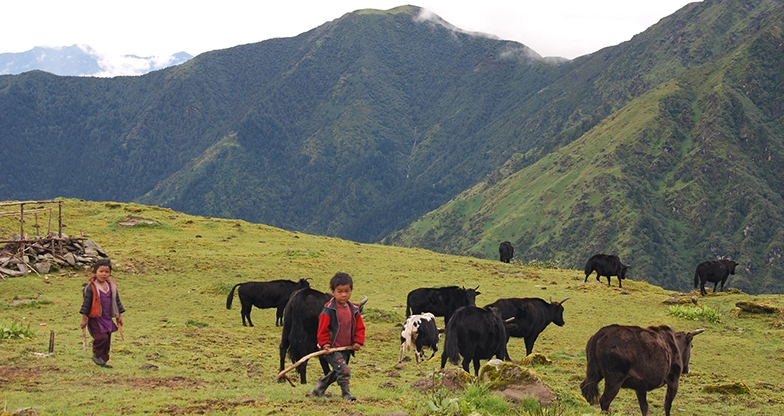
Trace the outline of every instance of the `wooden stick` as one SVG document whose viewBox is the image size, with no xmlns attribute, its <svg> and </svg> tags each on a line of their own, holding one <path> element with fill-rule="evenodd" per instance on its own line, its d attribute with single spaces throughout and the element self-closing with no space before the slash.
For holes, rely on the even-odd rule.
<svg viewBox="0 0 784 416">
<path fill-rule="evenodd" d="M 85 327 L 82 328 L 82 332 L 83 338 L 82 336 L 83 346 L 83 353 L 86 354 L 87 343 L 86 338 L 86 331 Z"/>
<path fill-rule="evenodd" d="M 277 375 L 274 380 L 276 381 L 290 371 L 294 369 L 304 362 L 311 358 L 322 355 L 328 354 L 334 352 L 342 351 L 353 350 L 353 346 L 346 346 L 325 350 L 320 350 L 307 355 L 302 358 L 295 363 L 284 370 Z"/>
</svg>

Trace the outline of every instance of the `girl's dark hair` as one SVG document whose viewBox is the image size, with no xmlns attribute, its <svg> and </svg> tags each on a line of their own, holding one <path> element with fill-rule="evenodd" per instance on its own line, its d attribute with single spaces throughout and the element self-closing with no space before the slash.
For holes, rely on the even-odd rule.
<svg viewBox="0 0 784 416">
<path fill-rule="evenodd" d="M 93 273 L 97 272 L 98 268 L 101 266 L 108 266 L 111 272 L 112 268 L 111 260 L 107 259 L 98 259 L 94 265 L 93 264 L 92 271 Z"/>
<path fill-rule="evenodd" d="M 353 279 L 349 274 L 341 272 L 337 272 L 330 280 L 330 288 L 333 292 L 337 286 L 345 285 L 349 285 L 353 291 Z"/>
</svg>

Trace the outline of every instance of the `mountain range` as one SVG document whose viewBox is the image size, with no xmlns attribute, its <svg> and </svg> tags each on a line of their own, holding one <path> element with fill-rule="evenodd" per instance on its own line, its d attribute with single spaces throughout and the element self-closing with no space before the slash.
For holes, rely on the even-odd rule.
<svg viewBox="0 0 784 416">
<path fill-rule="evenodd" d="M 61 77 L 42 72 L 0 76 L 0 143 L 11 163 L 0 164 L 0 194 L 5 200 L 61 196 L 155 204 L 195 214 L 245 219 L 294 230 L 361 241 L 414 246 L 452 253 L 495 258 L 499 241 L 512 240 L 518 260 L 547 259 L 578 270 L 594 252 L 617 254 L 632 267 L 631 277 L 680 291 L 689 288 L 698 262 L 727 257 L 741 263 L 729 284 L 750 292 L 784 292 L 781 258 L 784 249 L 781 158 L 784 154 L 783 80 L 784 8 L 781 1 L 708 0 L 688 5 L 629 41 L 573 60 L 545 59 L 523 44 L 461 31 L 415 6 L 352 12 L 301 35 L 205 53 L 185 63 L 141 76 L 105 79 Z"/>
<path fill-rule="evenodd" d="M 28 51 L 16 53 L 0 53 L 0 74 L 18 74 L 34 70 L 40 70 L 63 76 L 89 76 L 108 77 L 122 75 L 140 75 L 156 70 L 183 63 L 193 58 L 189 53 L 181 52 L 168 56 L 157 56 L 141 57 L 134 55 L 113 56 L 96 51 L 87 45 L 72 45 L 60 47 L 50 47 L 38 46 Z"/>
</svg>

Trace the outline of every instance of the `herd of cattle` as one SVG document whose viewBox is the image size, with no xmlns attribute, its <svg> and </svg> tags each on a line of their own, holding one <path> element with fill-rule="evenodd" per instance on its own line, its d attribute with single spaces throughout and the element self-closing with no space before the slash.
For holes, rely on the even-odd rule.
<svg viewBox="0 0 784 416">
<path fill-rule="evenodd" d="M 445 334 L 441 364 L 442 370 L 448 361 L 457 365 L 461 356 L 463 369 L 469 372 L 469 364 L 473 361 L 474 372 L 478 375 L 481 360 L 494 358 L 512 360 L 506 348 L 510 337 L 523 338 L 528 356 L 532 353 L 536 339 L 551 322 L 563 327 L 564 299 L 558 302 L 536 298 L 502 298 L 481 308 L 475 305 L 479 289 L 449 286 L 437 288 L 417 288 L 407 295 L 406 318 L 401 334 L 400 361 L 406 352 L 414 350 L 417 363 L 424 360 L 423 348 L 431 349 L 431 359 L 437 351 L 441 332 Z M 692 338 L 703 330 L 679 333 L 667 326 L 642 328 L 635 326 L 610 325 L 601 329 L 589 339 L 586 348 L 587 368 L 585 381 L 581 385 L 582 394 L 591 403 L 599 402 L 603 411 L 608 411 L 610 404 L 622 387 L 636 390 L 642 414 L 647 415 L 648 407 L 646 396 L 648 391 L 667 385 L 665 412 L 669 416 L 672 401 L 677 391 L 680 375 L 688 372 Z M 280 345 L 280 370 L 284 368 L 286 354 L 294 362 L 317 350 L 318 315 L 332 295 L 311 289 L 307 278 L 296 282 L 287 280 L 240 283 L 232 288 L 227 299 L 227 310 L 231 307 L 236 288 L 242 305 L 241 313 L 243 325 L 253 326 L 250 316 L 251 308 L 276 308 L 276 326 L 283 326 Z M 723 290 L 728 274 L 734 274 L 737 263 L 728 259 L 700 263 L 695 273 L 695 288 L 699 285 L 703 296 L 705 282 L 721 283 Z M 622 264 L 618 256 L 598 254 L 589 259 L 585 267 L 585 282 L 594 270 L 598 281 L 602 277 L 618 276 L 620 288 L 630 266 Z M 500 248 L 501 260 L 510 262 L 513 250 L 505 241 Z M 306 384 L 307 361 L 297 368 L 302 384 Z M 436 327 L 435 316 L 444 317 L 444 331 Z M 597 384 L 605 378 L 605 390 L 599 399 Z M 320 358 L 320 364 L 325 375 L 330 371 L 328 364 Z M 361 310 L 366 298 L 359 305 Z"/>
</svg>

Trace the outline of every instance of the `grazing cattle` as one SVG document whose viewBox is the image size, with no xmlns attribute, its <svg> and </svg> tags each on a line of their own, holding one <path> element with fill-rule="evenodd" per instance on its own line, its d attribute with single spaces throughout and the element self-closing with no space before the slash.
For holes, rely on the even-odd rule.
<svg viewBox="0 0 784 416">
<path fill-rule="evenodd" d="M 559 302 L 552 302 L 552 295 L 549 302 L 539 298 L 514 298 L 500 299 L 484 308 L 494 308 L 498 310 L 503 320 L 514 318 L 516 328 L 507 332 L 508 337 L 524 338 L 526 349 L 526 355 L 530 355 L 536 340 L 542 331 L 552 322 L 559 326 L 564 326 L 563 313 L 564 309 L 562 305 L 568 297 Z M 511 360 L 508 354 L 504 359 Z"/>
<path fill-rule="evenodd" d="M 267 282 L 249 282 L 237 284 L 233 287 L 228 295 L 226 305 L 227 309 L 231 309 L 235 288 L 240 287 L 237 291 L 241 304 L 241 313 L 243 326 L 253 326 L 250 316 L 252 307 L 255 306 L 262 309 L 267 308 L 277 308 L 276 315 L 276 326 L 281 326 L 283 323 L 283 311 L 292 293 L 297 290 L 309 287 L 308 278 L 304 278 L 296 282 L 289 280 L 275 280 Z"/>
<path fill-rule="evenodd" d="M 499 250 L 500 261 L 506 263 L 510 263 L 514 256 L 514 248 L 509 240 L 504 242 L 500 243 Z"/>
<path fill-rule="evenodd" d="M 600 276 L 606 276 L 608 280 L 608 286 L 611 285 L 610 276 L 617 276 L 619 281 L 619 287 L 622 287 L 622 280 L 626 278 L 626 273 L 630 266 L 622 264 L 618 256 L 614 255 L 596 254 L 588 260 L 585 266 L 585 282 L 587 282 L 588 277 L 593 271 L 597 271 L 597 281 L 600 281 Z"/>
<path fill-rule="evenodd" d="M 309 288 L 296 290 L 291 296 L 285 308 L 281 341 L 279 346 L 280 360 L 280 371 L 283 371 L 287 351 L 292 362 L 296 362 L 305 356 L 318 350 L 317 342 L 318 318 L 325 304 L 331 299 L 331 295 Z M 303 362 L 297 369 L 302 384 L 307 384 L 306 374 L 307 362 Z M 330 370 L 329 365 L 319 356 L 320 363 L 325 376 Z M 366 297 L 360 304 L 360 311 L 367 300 Z"/>
<path fill-rule="evenodd" d="M 441 364 L 442 371 L 448 359 L 453 364 L 457 365 L 460 357 L 463 357 L 462 367 L 467 373 L 469 369 L 469 363 L 473 360 L 475 374 L 478 375 L 480 360 L 495 357 L 504 360 L 508 355 L 506 347 L 507 341 L 507 330 L 513 330 L 515 324 L 503 321 L 498 311 L 492 308 L 479 308 L 475 306 L 466 306 L 460 308 L 456 311 L 447 325 Z"/>
<path fill-rule="evenodd" d="M 714 293 L 719 282 L 721 283 L 721 291 L 723 291 L 726 280 L 730 274 L 734 275 L 737 262 L 730 260 L 714 260 L 712 261 L 706 261 L 698 265 L 695 271 L 694 282 L 694 286 L 695 288 L 699 287 L 703 296 L 707 294 L 705 287 L 706 282 L 714 282 Z"/>
<path fill-rule="evenodd" d="M 439 348 L 437 348 L 440 335 L 435 320 L 435 316 L 431 313 L 425 313 L 421 315 L 413 315 L 407 318 L 401 333 L 401 345 L 399 362 L 402 361 L 404 354 L 414 348 L 417 364 L 424 360 L 423 346 L 432 349 L 431 360 Z"/>
<path fill-rule="evenodd" d="M 582 394 L 588 402 L 595 404 L 599 395 L 598 384 L 600 380 L 605 379 L 605 389 L 599 401 L 603 413 L 609 411 L 609 406 L 622 387 L 635 390 L 643 416 L 648 414 L 647 392 L 667 384 L 667 389 L 664 406 L 666 415 L 669 416 L 673 400 L 677 392 L 680 375 L 689 372 L 689 363 L 693 337 L 705 330 L 701 329 L 690 332 L 677 332 L 668 326 L 659 326 L 644 328 L 633 326 L 610 325 L 602 328 L 588 340 L 586 348 L 587 367 L 585 380 L 581 384 Z"/>
<path fill-rule="evenodd" d="M 425 312 L 429 312 L 436 316 L 443 316 L 446 326 L 452 314 L 459 308 L 463 306 L 475 306 L 475 297 L 481 293 L 477 291 L 478 287 L 472 289 L 468 289 L 452 286 L 439 288 L 418 288 L 408 293 L 407 300 L 407 305 L 406 316 Z"/>
</svg>

